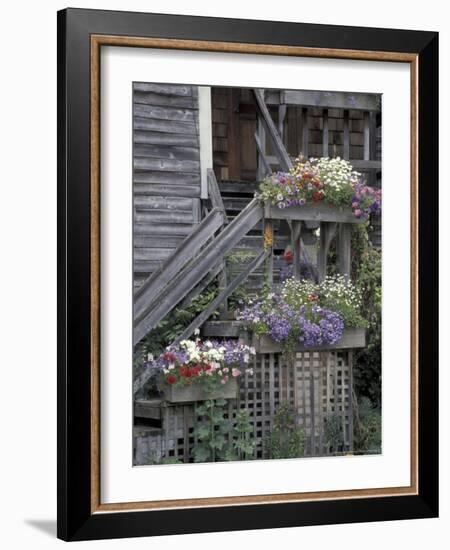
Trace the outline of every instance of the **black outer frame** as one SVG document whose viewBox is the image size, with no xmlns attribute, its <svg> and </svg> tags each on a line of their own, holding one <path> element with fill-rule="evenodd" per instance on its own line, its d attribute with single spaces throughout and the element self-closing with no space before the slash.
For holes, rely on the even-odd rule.
<svg viewBox="0 0 450 550">
<path fill-rule="evenodd" d="M 57 536 L 64 540 L 77 540 L 288 527 L 295 526 L 437 517 L 438 513 L 438 138 L 438 33 L 432 32 L 321 25 L 77 9 L 70 8 L 58 12 L 58 426 L 58 511 Z M 412 53 L 419 55 L 419 89 L 418 110 L 419 146 L 418 178 L 419 210 L 419 420 L 419 495 L 287 503 L 91 514 L 90 371 L 90 34 L 100 34 L 344 49 Z"/>
</svg>

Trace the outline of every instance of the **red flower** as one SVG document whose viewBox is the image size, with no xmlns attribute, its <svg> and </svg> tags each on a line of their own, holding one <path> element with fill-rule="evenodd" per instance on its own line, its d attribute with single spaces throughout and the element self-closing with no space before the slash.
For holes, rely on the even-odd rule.
<svg viewBox="0 0 450 550">
<path fill-rule="evenodd" d="M 174 353 L 170 352 L 166 352 L 163 354 L 163 358 L 165 361 L 172 362 L 176 360 L 176 356 Z"/>
<path fill-rule="evenodd" d="M 203 365 L 203 370 L 206 372 L 210 370 L 211 370 L 212 367 L 210 366 L 212 365 L 206 364 Z"/>
<path fill-rule="evenodd" d="M 293 261 L 293 253 L 292 249 L 286 249 L 283 256 L 284 262 L 285 260 L 288 264 L 289 263 Z"/>
<path fill-rule="evenodd" d="M 317 191 L 312 194 L 312 198 L 313 202 L 317 203 L 318 202 L 323 199 L 323 193 L 321 191 Z"/>
<path fill-rule="evenodd" d="M 175 375 L 174 375 L 171 374 L 166 377 L 166 382 L 171 385 L 175 384 L 177 381 L 177 379 Z"/>
<path fill-rule="evenodd" d="M 319 188 L 321 187 L 321 185 L 320 181 L 316 181 L 318 180 L 314 181 L 313 182 L 314 187 Z"/>
<path fill-rule="evenodd" d="M 190 370 L 188 366 L 184 366 L 180 367 L 180 375 L 184 378 L 189 378 L 191 375 Z"/>
<path fill-rule="evenodd" d="M 190 369 L 190 372 L 191 376 L 195 376 L 193 377 L 199 376 L 200 373 L 202 369 L 201 365 L 198 364 L 196 365 Z"/>
</svg>

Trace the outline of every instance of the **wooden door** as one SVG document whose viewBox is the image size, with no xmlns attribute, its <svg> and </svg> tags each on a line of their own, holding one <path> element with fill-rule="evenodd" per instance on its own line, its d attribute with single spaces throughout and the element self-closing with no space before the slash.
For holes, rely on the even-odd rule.
<svg viewBox="0 0 450 550">
<path fill-rule="evenodd" d="M 252 97 L 251 90 L 234 88 L 221 88 L 213 87 L 212 94 L 213 149 L 214 169 L 218 181 L 255 181 L 257 164 L 256 148 L 253 135 L 256 129 L 256 111 Z"/>
</svg>

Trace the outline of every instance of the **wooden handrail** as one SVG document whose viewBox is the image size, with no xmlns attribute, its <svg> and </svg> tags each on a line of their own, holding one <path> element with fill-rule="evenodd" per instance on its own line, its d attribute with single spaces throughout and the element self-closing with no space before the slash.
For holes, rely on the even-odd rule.
<svg viewBox="0 0 450 550">
<path fill-rule="evenodd" d="M 194 332 L 198 328 L 211 316 L 214 312 L 248 277 L 251 273 L 261 265 L 268 256 L 270 252 L 269 250 L 263 250 L 260 254 L 239 273 L 227 287 L 223 290 L 218 295 L 208 306 L 205 310 L 200 313 L 174 342 L 175 345 L 185 339 L 189 338 Z"/>
<path fill-rule="evenodd" d="M 154 293 L 141 302 L 139 309 L 139 315 L 135 317 L 133 334 L 134 338 L 134 344 L 138 343 L 151 329 L 197 285 L 205 275 L 209 271 L 221 261 L 226 253 L 233 248 L 252 227 L 262 219 L 263 213 L 262 205 L 254 198 L 239 215 L 196 256 L 192 255 L 185 267 L 170 279 L 166 277 L 166 285 L 155 297 Z"/>
<path fill-rule="evenodd" d="M 207 242 L 223 224 L 223 213 L 219 208 L 214 208 L 197 226 L 193 232 L 189 234 L 175 250 L 171 256 L 147 279 L 135 293 L 134 304 L 134 317 L 138 318 L 147 307 L 155 300 L 159 293 L 171 278 L 175 276 Z"/>
</svg>

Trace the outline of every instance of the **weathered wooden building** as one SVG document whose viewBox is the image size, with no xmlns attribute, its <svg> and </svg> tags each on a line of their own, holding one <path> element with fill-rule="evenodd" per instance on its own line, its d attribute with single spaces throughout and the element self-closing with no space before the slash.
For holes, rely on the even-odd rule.
<svg viewBox="0 0 450 550">
<path fill-rule="evenodd" d="M 357 170 L 364 173 L 369 184 L 381 186 L 381 108 L 379 95 L 278 90 L 261 90 L 134 83 L 134 272 L 135 276 L 134 341 L 136 345 L 175 305 L 188 303 L 213 280 L 219 278 L 220 294 L 178 339 L 188 337 L 200 326 L 205 336 L 237 338 L 240 329 L 227 310 L 227 299 L 238 286 L 243 284 L 255 291 L 262 287 L 262 270 L 268 256 L 263 244 L 264 208 L 252 197 L 259 183 L 269 172 L 289 169 L 295 157 L 339 156 L 350 161 Z M 300 354 L 296 364 L 288 367 L 275 352 L 258 354 L 256 382 L 245 381 L 240 394 L 242 402 L 251 409 L 256 440 L 260 441 L 256 456 L 263 456 L 264 435 L 270 428 L 275 408 L 284 398 L 295 406 L 309 436 L 308 451 L 312 455 L 324 452 L 323 419 L 330 411 L 341 416 L 345 435 L 343 451 L 352 449 L 352 350 Z M 136 428 L 137 455 L 152 442 L 159 447 L 159 452 L 189 460 L 194 418 L 191 408 L 171 409 L 159 400 L 145 403 L 138 399 L 135 411 L 137 419 L 152 418 L 167 428 Z M 282 264 L 281 254 L 293 238 L 293 226 L 287 220 L 277 219 L 271 221 L 274 242 L 271 248 L 271 276 L 276 283 Z M 317 226 L 297 222 L 305 256 L 300 259 L 306 265 L 325 263 L 329 242 L 319 247 L 320 260 L 312 229 Z M 250 256 L 244 261 L 228 262 L 230 254 L 235 250 L 247 251 Z M 206 322 L 220 305 L 222 319 L 215 324 Z M 372 233 L 374 244 L 381 245 L 381 228 L 378 224 Z M 135 391 L 139 392 L 146 380 L 145 372 L 134 381 Z M 135 463 L 143 463 L 144 459 L 137 457 Z"/>
<path fill-rule="evenodd" d="M 213 167 L 228 216 L 231 220 L 251 199 L 261 177 L 255 135 L 258 131 L 258 114 L 252 90 L 215 87 L 207 88 L 185 85 L 165 85 L 145 83 L 134 83 L 134 197 L 135 217 L 134 258 L 135 282 L 137 286 L 165 261 L 202 218 L 202 201 L 208 198 L 206 170 Z M 293 91 L 267 91 L 265 97 L 269 111 L 289 155 L 294 158 L 301 154 L 305 156 L 338 156 L 350 160 L 355 168 L 367 174 L 369 183 L 381 186 L 381 110 L 379 95 L 318 93 Z M 269 141 L 266 146 L 267 158 L 275 171 L 279 166 Z M 378 226 L 374 232 L 374 241 L 378 247 L 381 243 L 381 231 Z M 203 121 L 202 128 L 203 141 L 200 148 L 200 109 Z"/>
</svg>

